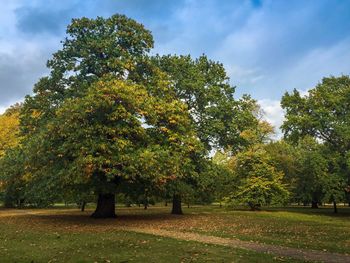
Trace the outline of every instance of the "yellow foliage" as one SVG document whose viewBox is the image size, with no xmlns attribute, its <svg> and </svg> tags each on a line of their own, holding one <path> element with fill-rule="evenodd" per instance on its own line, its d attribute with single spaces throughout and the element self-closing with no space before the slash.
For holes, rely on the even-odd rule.
<svg viewBox="0 0 350 263">
<path fill-rule="evenodd" d="M 0 115 L 0 157 L 2 157 L 6 149 L 11 148 L 17 145 L 19 141 L 18 133 L 19 131 L 19 116 L 18 112 L 14 112 L 16 113 L 7 114 L 7 113 Z"/>
</svg>

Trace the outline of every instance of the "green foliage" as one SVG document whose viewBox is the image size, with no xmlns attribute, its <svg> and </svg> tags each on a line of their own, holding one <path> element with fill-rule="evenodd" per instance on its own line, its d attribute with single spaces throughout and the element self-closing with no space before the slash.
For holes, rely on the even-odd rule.
<svg viewBox="0 0 350 263">
<path fill-rule="evenodd" d="M 208 59 L 204 54 L 197 59 L 193 59 L 189 56 L 176 56 L 168 55 L 166 56 L 157 56 L 152 59 L 153 63 L 166 73 L 170 79 L 172 85 L 171 86 L 179 99 L 186 103 L 198 137 L 208 150 L 212 148 L 226 149 L 236 147 L 241 143 L 239 135 L 241 131 L 247 129 L 257 122 L 253 112 L 256 106 L 255 101 L 248 96 L 244 96 L 239 100 L 235 100 L 234 96 L 235 88 L 229 84 L 229 79 L 222 64 Z"/>
<path fill-rule="evenodd" d="M 260 144 L 265 144 L 269 142 L 271 142 L 271 137 L 274 133 L 274 129 L 272 125 L 266 121 L 262 120 L 260 120 L 260 116 L 259 118 L 256 122 L 251 124 L 251 126 L 241 132 L 239 136 L 240 137 L 242 141 L 242 145 L 239 150 L 243 150 L 255 145 Z M 257 107 L 256 111 L 260 112 L 260 110 L 257 104 L 256 106 Z"/>
<path fill-rule="evenodd" d="M 232 159 L 230 164 L 238 180 L 238 184 L 236 185 L 236 189 L 233 189 L 233 193 L 229 196 L 228 201 L 231 205 L 244 204 L 249 205 L 252 210 L 258 209 L 261 205 L 282 204 L 288 199 L 288 192 L 285 186 L 282 182 L 283 176 L 283 172 L 279 171 L 273 166 L 273 162 L 265 149 L 260 145 L 255 145 L 239 153 L 234 157 Z"/>
<path fill-rule="evenodd" d="M 297 153 L 296 147 L 290 144 L 282 139 L 282 140 L 271 142 L 265 145 L 265 149 L 271 157 L 272 162 L 274 167 L 278 170 L 284 173 L 283 181 L 287 186 L 288 189 L 293 193 L 296 189 L 297 173 L 299 164 L 296 157 Z"/>
<path fill-rule="evenodd" d="M 350 96 L 350 76 L 342 76 L 340 77 L 333 77 L 325 78 L 314 88 L 310 90 L 306 96 L 301 96 L 299 92 L 294 90 L 291 94 L 287 93 L 283 96 L 281 104 L 286 111 L 286 119 L 282 126 L 286 138 L 295 143 L 305 136 L 310 136 L 314 138 L 324 145 L 325 149 L 323 154 L 325 154 L 328 161 L 327 169 L 328 175 L 323 177 L 330 179 L 326 179 L 327 191 L 333 192 L 334 199 L 339 199 L 340 194 L 335 194 L 334 191 L 340 192 L 346 189 L 343 185 L 343 181 L 349 185 L 350 180 L 349 173 L 350 169 L 347 163 L 347 158 L 350 147 Z M 312 166 L 316 171 L 323 168 L 324 160 L 319 167 L 316 163 Z M 334 184 L 330 188 L 329 184 Z M 333 178 L 328 177 L 331 175 Z"/>
<path fill-rule="evenodd" d="M 66 100 L 56 113 L 56 118 L 47 123 L 46 130 L 34 143 L 37 151 L 47 153 L 29 160 L 31 179 L 45 179 L 44 174 L 50 174 L 45 183 L 51 181 L 57 189 L 63 189 L 82 184 L 98 193 L 115 193 L 117 185 L 123 181 L 133 183 L 143 181 L 145 185 L 162 185 L 186 174 L 191 165 L 190 155 L 198 149 L 199 145 L 190 128 L 186 110 L 183 104 L 174 100 L 150 97 L 144 87 L 123 81 L 106 79 L 99 81 L 90 88 L 83 97 Z"/>
<path fill-rule="evenodd" d="M 21 148 L 19 146 L 7 150 L 6 154 L 0 159 L 0 192 L 2 192 L 2 198 L 4 202 L 5 207 L 9 207 L 22 206 L 25 196 L 25 178 L 24 165 L 23 165 L 25 157 Z"/>
<path fill-rule="evenodd" d="M 339 165 L 339 154 L 335 153 L 324 144 L 318 142 L 313 138 L 309 136 L 304 136 L 296 145 L 292 145 L 283 140 L 266 145 L 265 147 L 272 159 L 276 168 L 284 172 L 285 176 L 284 181 L 288 186 L 289 191 L 292 193 L 291 197 L 291 201 L 306 204 L 313 203 L 314 206 L 322 202 L 327 202 L 336 200 L 336 202 L 344 201 L 344 189 L 346 188 L 344 179 L 341 174 L 341 168 Z"/>
<path fill-rule="evenodd" d="M 54 57 L 48 61 L 47 65 L 50 70 L 50 75 L 39 80 L 34 87 L 34 96 L 27 96 L 24 105 L 21 118 L 21 131 L 26 134 L 37 131 L 40 126 L 44 125 L 47 120 L 53 118 L 55 111 L 65 99 L 82 96 L 92 83 L 107 75 L 113 76 L 114 79 L 124 80 L 130 76 L 137 66 L 141 64 L 146 54 L 153 46 L 153 39 L 151 33 L 140 24 L 133 20 L 121 15 L 114 15 L 109 18 L 105 18 L 99 17 L 95 19 L 82 18 L 80 19 L 73 19 L 71 23 L 67 28 L 67 36 L 63 42 L 63 48 L 52 55 Z"/>
<path fill-rule="evenodd" d="M 308 92 L 308 95 L 302 97 L 298 91 L 294 90 L 291 94 L 287 93 L 283 96 L 281 104 L 286 111 L 286 119 L 282 126 L 285 136 L 293 141 L 297 141 L 301 137 L 308 135 L 312 136 L 326 142 L 339 151 L 348 150 L 350 141 L 350 106 L 349 102 L 350 98 L 350 80 L 349 76 L 343 76 L 338 78 L 334 77 L 324 78 L 322 82 Z"/>
<path fill-rule="evenodd" d="M 211 149 L 223 149 L 234 152 L 250 145 L 251 137 L 244 138 L 242 131 L 249 131 L 261 141 L 271 127 L 259 121 L 256 115 L 258 106 L 248 95 L 239 100 L 234 99 L 235 88 L 231 86 L 223 65 L 204 56 L 194 59 L 189 56 L 150 56 L 149 52 L 153 45 L 153 38 L 150 32 L 137 22 L 122 15 L 114 15 L 108 18 L 99 17 L 95 19 L 82 18 L 73 20 L 67 28 L 67 35 L 62 46 L 47 63 L 50 73 L 35 84 L 33 96 L 27 96 L 20 113 L 21 154 L 26 157 L 15 163 L 20 172 L 13 174 L 19 182 L 25 181 L 25 200 L 28 205 L 45 206 L 57 200 L 90 199 L 91 194 L 113 194 L 118 191 L 126 193 L 132 199 L 141 197 L 145 200 L 151 196 L 169 196 L 182 194 L 187 201 L 222 199 L 224 194 L 205 195 L 206 191 L 226 193 L 227 186 L 232 180 L 231 174 L 226 167 L 212 163 L 208 156 Z M 4 176 L 11 173 L 11 167 L 5 165 Z"/>
<path fill-rule="evenodd" d="M 300 141 L 296 150 L 297 155 L 295 155 L 297 163 L 297 174 L 296 199 L 301 202 L 308 203 L 312 202 L 317 203 L 321 202 L 323 195 L 323 190 L 322 192 L 324 178 L 328 175 L 328 165 L 327 160 L 322 153 L 322 145 L 316 142 L 312 137 L 306 137 Z"/>
</svg>

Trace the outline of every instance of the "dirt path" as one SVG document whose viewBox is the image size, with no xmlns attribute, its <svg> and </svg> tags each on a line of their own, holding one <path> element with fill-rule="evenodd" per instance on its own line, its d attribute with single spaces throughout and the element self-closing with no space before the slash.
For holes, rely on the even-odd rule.
<svg viewBox="0 0 350 263">
<path fill-rule="evenodd" d="M 315 250 L 301 249 L 286 247 L 246 241 L 239 240 L 205 235 L 194 233 L 188 233 L 171 231 L 165 230 L 141 228 L 134 228 L 128 227 L 124 230 L 130 231 L 149 234 L 158 236 L 167 237 L 183 240 L 190 241 L 195 241 L 210 244 L 220 245 L 250 250 L 258 252 L 275 254 L 277 256 L 288 257 L 301 260 L 308 261 L 326 262 L 335 263 L 350 263 L 350 255 L 318 251 Z"/>
</svg>

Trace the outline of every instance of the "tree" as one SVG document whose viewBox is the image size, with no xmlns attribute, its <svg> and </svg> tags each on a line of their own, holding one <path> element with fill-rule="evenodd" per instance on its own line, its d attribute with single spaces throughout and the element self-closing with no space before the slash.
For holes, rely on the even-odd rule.
<svg viewBox="0 0 350 263">
<path fill-rule="evenodd" d="M 45 125 L 46 121 L 54 117 L 55 112 L 65 99 L 83 96 L 90 85 L 106 75 L 109 75 L 116 79 L 124 80 L 128 78 L 139 64 L 141 64 L 147 53 L 153 46 L 153 39 L 151 33 L 140 24 L 133 20 L 123 15 L 114 15 L 109 18 L 98 17 L 94 19 L 83 18 L 79 19 L 73 19 L 71 23 L 67 28 L 67 36 L 63 42 L 63 48 L 54 53 L 52 58 L 46 63 L 50 71 L 49 76 L 41 78 L 34 86 L 34 96 L 26 96 L 21 118 L 21 129 L 24 134 L 30 134 L 37 131 L 40 126 Z"/>
<path fill-rule="evenodd" d="M 17 104 L 13 106 L 12 105 L 9 109 L 8 108 L 4 114 L 0 115 L 0 158 L 4 155 L 6 150 L 14 147 L 18 145 L 19 141 L 20 140 L 18 135 L 19 129 L 19 113 L 21 105 Z"/>
<path fill-rule="evenodd" d="M 350 97 L 350 80 L 349 76 L 343 76 L 339 77 L 331 77 L 325 78 L 314 88 L 310 90 L 306 96 L 302 96 L 296 89 L 291 94 L 287 93 L 283 96 L 281 103 L 282 107 L 286 110 L 286 118 L 282 126 L 285 138 L 295 143 L 302 138 L 308 135 L 323 143 L 329 150 L 329 157 L 333 155 L 338 156 L 337 165 L 340 170 L 335 173 L 330 166 L 329 173 L 334 174 L 340 174 L 349 185 L 350 181 L 350 170 L 346 160 L 350 147 L 350 106 L 349 101 Z M 343 185 L 339 182 L 334 184 L 337 185 Z M 339 177 L 335 177 L 333 182 Z"/>
<path fill-rule="evenodd" d="M 55 52 L 47 64 L 50 73 L 35 84 L 33 95 L 26 97 L 20 116 L 20 128 L 23 139 L 22 151 L 28 156 L 23 165 L 24 173 L 29 175 L 27 186 L 28 197 L 36 203 L 50 203 L 57 199 L 64 198 L 63 193 L 68 190 L 74 194 L 81 189 L 88 195 L 93 190 L 98 196 L 98 204 L 94 216 L 99 217 L 114 216 L 115 196 L 116 191 L 122 192 L 132 185 L 140 189 L 140 193 L 147 191 L 161 192 L 171 191 L 165 195 L 173 195 L 173 205 L 181 208 L 181 192 L 184 185 L 197 186 L 196 180 L 204 170 L 202 164 L 208 161 L 209 150 L 219 148 L 231 148 L 241 143 L 240 133 L 256 121 L 253 111 L 256 103 L 247 95 L 240 100 L 233 99 L 234 89 L 230 84 L 222 64 L 208 60 L 205 55 L 193 61 L 190 57 L 164 56 L 150 57 L 149 52 L 153 45 L 152 34 L 140 24 L 122 15 L 114 15 L 109 18 L 99 17 L 95 19 L 82 18 L 73 20 L 67 28 L 67 36 L 63 42 L 63 48 Z M 50 198 L 44 199 L 46 191 L 50 191 Z M 175 207 L 174 212 L 181 210 Z"/>
<path fill-rule="evenodd" d="M 171 86 L 177 97 L 187 105 L 193 126 L 199 139 L 205 147 L 207 158 L 210 151 L 217 150 L 231 150 L 235 148 L 239 149 L 243 142 L 240 133 L 253 125 L 256 125 L 257 120 L 254 112 L 256 105 L 255 101 L 248 96 L 244 96 L 239 101 L 234 98 L 235 87 L 232 87 L 229 83 L 229 79 L 222 64 L 209 59 L 204 55 L 192 60 L 191 56 L 179 56 L 173 55 L 151 57 L 151 63 L 166 73 L 171 82 Z M 174 199 L 172 204 L 181 205 L 181 194 L 173 193 Z M 177 189 L 181 192 L 181 185 L 185 190 L 189 188 L 184 181 L 171 190 Z M 198 158 L 197 170 L 201 170 L 202 160 Z M 192 188 L 204 182 L 194 182 L 192 179 Z M 181 209 L 176 209 L 172 212 L 179 211 Z M 202 170 L 202 175 L 201 180 L 204 174 Z"/>
<path fill-rule="evenodd" d="M 297 167 L 295 197 L 297 201 L 301 201 L 305 204 L 310 203 L 312 204 L 312 208 L 318 208 L 318 204 L 323 200 L 323 187 L 324 179 L 328 173 L 328 163 L 326 158 L 322 152 L 322 145 L 316 142 L 312 137 L 307 136 L 300 140 L 296 150 L 295 158 L 297 163 Z"/>
<path fill-rule="evenodd" d="M 298 149 L 293 145 L 282 139 L 277 141 L 271 141 L 270 143 L 266 144 L 264 148 L 271 157 L 274 166 L 278 171 L 282 171 L 284 173 L 283 182 L 286 186 L 289 192 L 295 194 L 298 188 L 297 184 L 299 167 L 300 163 L 298 161 Z M 295 196 L 292 195 L 293 201 L 297 201 Z"/>
<path fill-rule="evenodd" d="M 238 183 L 228 199 L 228 202 L 233 205 L 238 204 L 247 204 L 253 211 L 258 209 L 263 205 L 282 204 L 288 199 L 288 192 L 285 186 L 282 182 L 283 176 L 283 172 L 277 170 L 273 165 L 271 158 L 262 146 L 263 145 L 255 145 L 239 153 L 231 159 L 231 166 L 235 174 L 238 179 Z"/>
<path fill-rule="evenodd" d="M 222 203 L 226 200 L 224 199 L 231 194 L 233 190 L 238 184 L 238 179 L 230 167 L 230 163 L 231 157 L 229 152 L 223 152 L 217 151 L 212 159 L 212 171 L 211 175 L 207 177 L 209 182 L 208 184 L 212 188 L 208 191 L 205 192 L 212 193 L 216 201 L 219 202 L 220 207 L 222 207 Z"/>
<path fill-rule="evenodd" d="M 24 171 L 24 161 L 25 157 L 23 151 L 19 145 L 13 148 L 7 149 L 6 153 L 0 160 L 0 192 L 2 192 L 2 198 L 4 202 L 4 207 L 20 207 L 24 204 L 25 198 L 25 191 L 27 176 Z"/>
<path fill-rule="evenodd" d="M 126 184 L 138 183 L 142 180 L 150 185 L 163 184 L 185 174 L 183 170 L 190 169 L 190 160 L 188 156 L 197 149 L 198 144 L 192 131 L 185 107 L 181 102 L 174 100 L 170 97 L 158 98 L 150 96 L 144 87 L 124 81 L 106 79 L 93 84 L 83 97 L 67 99 L 55 113 L 56 117 L 47 124 L 46 130 L 42 131 L 39 137 L 32 136 L 31 140 L 35 142 L 30 148 L 36 148 L 35 156 L 28 154 L 28 169 L 34 181 L 49 180 L 56 189 L 68 189 L 83 185 L 88 189 L 92 188 L 98 195 L 97 208 L 92 217 L 115 217 L 115 194 L 119 186 Z"/>
<path fill-rule="evenodd" d="M 23 201 L 24 189 L 23 181 L 18 178 L 18 167 L 14 165 L 22 159 L 19 146 L 20 141 L 19 132 L 19 113 L 21 108 L 21 104 L 15 104 L 6 110 L 4 114 L 0 115 L 0 195 L 4 201 L 5 206 L 8 207 L 21 206 Z M 10 176 L 3 173 L 7 169 L 11 170 Z"/>
<path fill-rule="evenodd" d="M 234 146 L 238 146 L 241 142 L 239 136 L 241 132 L 256 124 L 257 120 L 254 114 L 256 103 L 249 96 L 245 95 L 238 101 L 234 97 L 235 88 L 229 84 L 229 78 L 222 64 L 208 59 L 207 56 L 203 55 L 196 59 L 192 59 L 191 56 L 178 56 L 174 55 L 160 56 L 159 55 L 152 58 L 152 62 L 164 72 L 167 74 L 171 82 L 171 86 L 178 98 L 187 105 L 192 121 L 199 138 L 209 152 L 212 149 L 226 149 Z"/>
<path fill-rule="evenodd" d="M 27 137 L 27 143 L 42 149 L 48 150 L 53 155 L 42 156 L 40 164 L 37 160 L 31 169 L 33 173 L 33 180 L 45 181 L 44 170 L 53 169 L 51 178 L 46 179 L 52 181 L 56 177 L 52 185 L 56 185 L 56 190 L 60 189 L 61 183 L 65 177 L 72 176 L 70 182 L 75 177 L 78 183 L 87 172 L 79 174 L 83 160 L 75 158 L 77 154 L 81 159 L 86 152 L 95 152 L 90 156 L 84 156 L 97 162 L 96 154 L 102 149 L 95 149 L 100 142 L 93 144 L 94 136 L 109 132 L 100 127 L 100 133 L 94 134 L 87 125 L 83 128 L 87 129 L 75 135 L 78 136 L 90 135 L 90 146 L 87 140 L 83 141 L 88 146 L 88 150 L 77 148 L 73 141 L 71 145 L 64 145 L 73 152 L 66 158 L 60 158 L 55 167 L 45 165 L 61 155 L 52 151 L 64 143 L 62 138 L 56 136 L 57 142 L 47 134 L 50 127 L 61 121 L 65 125 L 64 121 L 71 117 L 68 105 L 75 99 L 77 104 L 86 110 L 85 115 L 76 108 L 75 119 L 70 120 L 78 131 L 78 122 L 87 115 L 89 110 L 87 105 L 79 104 L 88 101 L 87 93 L 93 84 L 108 76 L 116 80 L 126 80 L 133 70 L 153 46 L 152 34 L 139 23 L 122 15 L 115 15 L 107 19 L 100 17 L 93 19 L 84 18 L 78 19 L 73 19 L 67 30 L 68 37 L 63 41 L 63 48 L 55 53 L 52 58 L 47 64 L 51 71 L 49 76 L 41 79 L 34 87 L 34 96 L 27 96 L 23 108 L 21 118 L 21 133 Z M 102 186 L 95 190 L 99 192 L 98 210 L 104 207 L 108 210 L 105 215 L 114 216 L 114 194 L 103 194 L 109 186 Z M 66 136 L 73 140 L 68 125 L 63 132 L 67 132 Z M 67 167 L 67 163 L 71 164 L 66 175 L 61 168 Z M 138 125 L 141 121 L 135 122 L 136 115 L 131 120 Z M 98 181 L 94 183 L 102 185 L 104 180 Z M 78 155 L 78 151 L 83 151 L 83 156 Z M 98 125 L 98 115 L 96 119 L 94 124 Z M 130 131 L 134 137 L 136 131 Z M 103 212 L 94 214 L 103 216 Z M 131 108 L 126 108 L 126 113 Z M 122 120 L 126 116 L 120 116 Z M 87 188 L 92 187 L 85 184 Z M 130 95 L 134 92 L 130 90 Z M 61 174 L 57 171 L 62 170 Z"/>
</svg>

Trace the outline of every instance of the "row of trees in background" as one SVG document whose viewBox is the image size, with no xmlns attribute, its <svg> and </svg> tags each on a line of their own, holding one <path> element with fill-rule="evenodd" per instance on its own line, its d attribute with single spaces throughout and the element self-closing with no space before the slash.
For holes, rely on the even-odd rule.
<svg viewBox="0 0 350 263">
<path fill-rule="evenodd" d="M 98 201 L 93 217 L 114 217 L 116 196 L 127 204 L 135 203 L 147 206 L 157 201 L 172 201 L 172 213 L 181 214 L 181 202 L 196 203 L 224 202 L 233 205 L 248 205 L 252 210 L 264 205 L 278 205 L 296 202 L 316 206 L 322 202 L 333 202 L 336 210 L 336 202 L 345 201 L 349 183 L 349 110 L 350 82 L 349 77 L 327 78 L 304 98 L 296 91 L 283 97 L 282 105 L 286 111 L 286 119 L 282 127 L 285 133 L 284 139 L 274 142 L 270 139 L 273 133 L 271 125 L 262 119 L 261 111 L 255 101 L 245 94 L 241 99 L 234 99 L 234 87 L 230 86 L 228 77 L 222 64 L 210 60 L 204 55 L 196 59 L 186 56 L 169 55 L 165 56 L 150 55 L 153 42 L 152 34 L 140 24 L 122 15 L 115 15 L 109 18 L 73 19 L 67 30 L 67 37 L 64 41 L 62 49 L 53 54 L 53 58 L 47 62 L 50 74 L 38 81 L 31 96 L 27 96 L 24 103 L 11 108 L 0 117 L 0 190 L 5 206 L 47 206 L 60 201 L 77 202 L 84 208 L 86 202 Z"/>
</svg>

